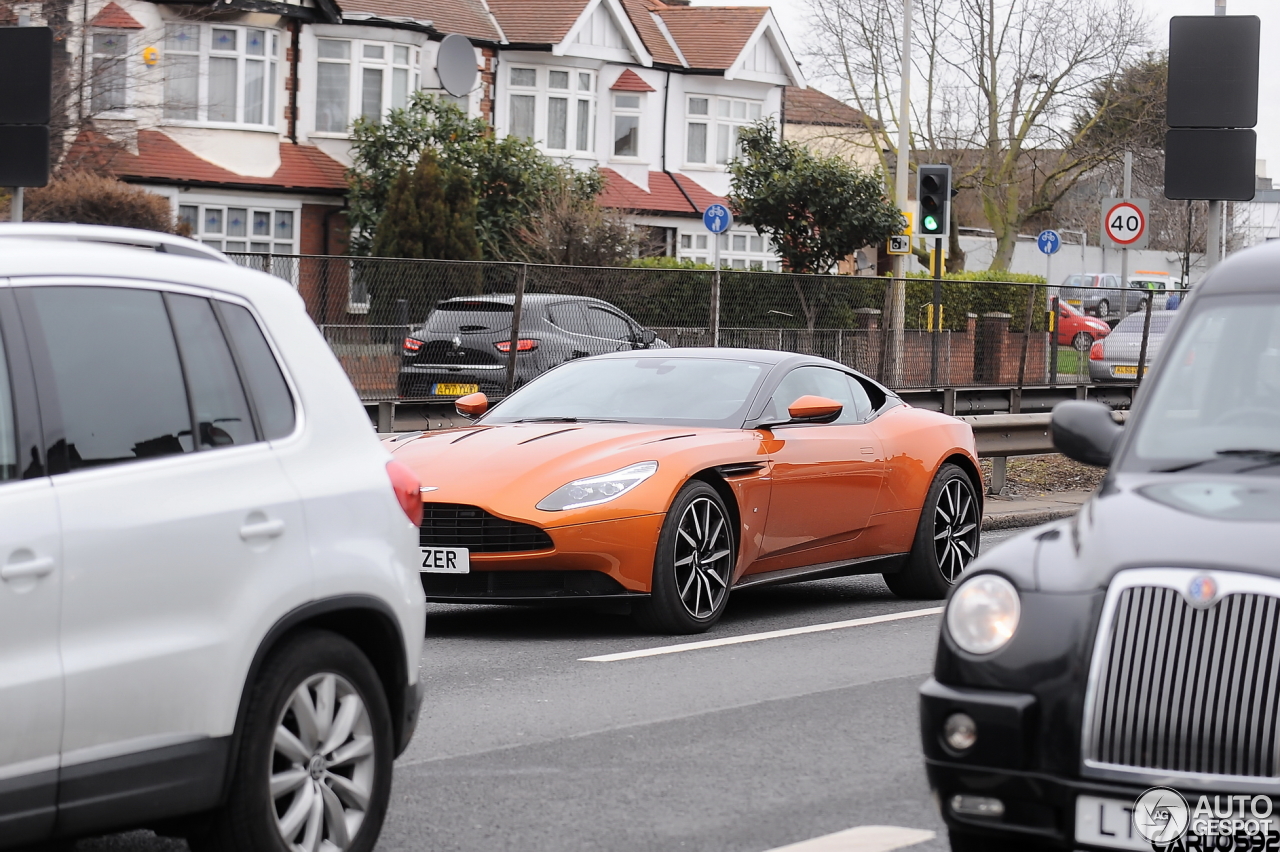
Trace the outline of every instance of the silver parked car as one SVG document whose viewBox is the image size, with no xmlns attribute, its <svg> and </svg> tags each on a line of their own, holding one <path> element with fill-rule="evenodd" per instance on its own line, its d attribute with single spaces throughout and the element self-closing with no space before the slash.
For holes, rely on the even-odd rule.
<svg viewBox="0 0 1280 852">
<path fill-rule="evenodd" d="M 1137 378 L 1145 318 L 1145 312 L 1131 314 L 1120 322 L 1108 336 L 1094 343 L 1090 351 L 1089 362 L 1090 377 L 1094 381 L 1132 380 Z M 1165 334 L 1171 322 L 1177 316 L 1177 311 L 1152 311 L 1144 374 L 1159 353 Z"/>
</svg>

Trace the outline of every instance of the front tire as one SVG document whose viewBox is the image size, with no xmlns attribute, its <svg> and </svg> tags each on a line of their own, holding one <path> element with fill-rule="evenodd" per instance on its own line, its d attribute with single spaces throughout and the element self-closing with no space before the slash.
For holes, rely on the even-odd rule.
<svg viewBox="0 0 1280 852">
<path fill-rule="evenodd" d="M 882 575 L 893 593 L 899 597 L 918 599 L 940 599 L 945 597 L 964 569 L 978 555 L 981 523 L 978 498 L 972 482 L 964 471 L 956 465 L 948 463 L 940 468 L 929 489 L 921 513 L 914 542 L 906 564 L 899 572 Z"/>
<path fill-rule="evenodd" d="M 1074 337 L 1072 341 L 1072 348 L 1079 352 L 1088 352 L 1093 344 L 1093 337 L 1086 332 L 1078 332 Z"/>
<path fill-rule="evenodd" d="M 197 847 L 205 849 L 289 852 L 300 849 L 309 852 L 371 852 L 376 843 L 388 804 L 392 777 L 393 733 L 387 699 L 372 664 L 356 645 L 332 632 L 315 630 L 299 634 L 270 656 L 252 687 L 227 805 L 213 816 L 211 830 Z"/>
<path fill-rule="evenodd" d="M 1097 313 L 1100 318 L 1106 318 L 1110 313 L 1110 307 L 1108 299 L 1103 299 L 1098 304 L 1097 309 Z"/>
<path fill-rule="evenodd" d="M 717 491 L 705 482 L 696 479 L 686 484 L 677 495 L 668 512 L 659 537 L 649 598 L 635 610 L 636 621 L 643 629 L 672 634 L 688 634 L 705 632 L 718 622 L 726 607 L 736 556 L 736 537 L 732 519 Z"/>
</svg>

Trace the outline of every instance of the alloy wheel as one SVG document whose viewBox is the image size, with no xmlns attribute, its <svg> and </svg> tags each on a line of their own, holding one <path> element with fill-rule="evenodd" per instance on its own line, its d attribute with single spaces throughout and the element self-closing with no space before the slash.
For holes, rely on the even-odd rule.
<svg viewBox="0 0 1280 852">
<path fill-rule="evenodd" d="M 698 619 L 708 618 L 717 611 L 728 592 L 728 585 L 732 568 L 732 547 L 729 526 L 721 507 L 708 497 L 698 497 L 685 508 L 677 528 L 674 565 L 677 591 L 683 606 L 690 615 Z"/>
<path fill-rule="evenodd" d="M 935 552 L 939 569 L 948 583 L 953 585 L 964 568 L 976 557 L 979 533 L 976 498 L 964 478 L 954 478 L 946 483 L 938 497 L 935 513 L 934 540 Z"/>
<path fill-rule="evenodd" d="M 275 730 L 270 780 L 270 790 L 278 831 L 288 847 L 297 852 L 339 852 L 348 848 L 361 827 L 372 796 L 375 774 L 375 756 L 371 717 L 363 700 L 348 680 L 331 672 L 312 676 L 297 687 L 283 710 Z"/>
<path fill-rule="evenodd" d="M 1078 332 L 1073 339 L 1072 344 L 1073 348 L 1079 352 L 1088 352 L 1092 345 L 1093 339 L 1087 332 Z"/>
</svg>

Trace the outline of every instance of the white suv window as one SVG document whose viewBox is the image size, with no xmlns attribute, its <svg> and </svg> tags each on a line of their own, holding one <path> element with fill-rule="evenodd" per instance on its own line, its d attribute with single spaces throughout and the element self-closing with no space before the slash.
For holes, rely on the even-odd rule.
<svg viewBox="0 0 1280 852">
<path fill-rule="evenodd" d="M 16 432 L 8 370 L 2 339 L 0 339 L 0 482 L 18 479 L 17 449 Z"/>
<path fill-rule="evenodd" d="M 240 361 L 241 369 L 258 416 L 261 435 L 267 440 L 282 438 L 293 432 L 295 420 L 293 400 L 278 364 L 260 328 L 250 312 L 243 307 L 222 303 L 220 307 L 228 332 Z"/>
<path fill-rule="evenodd" d="M 252 415 L 229 348 L 211 303 L 206 299 L 169 293 L 166 298 L 178 341 L 202 449 L 253 443 L 256 439 Z"/>
</svg>

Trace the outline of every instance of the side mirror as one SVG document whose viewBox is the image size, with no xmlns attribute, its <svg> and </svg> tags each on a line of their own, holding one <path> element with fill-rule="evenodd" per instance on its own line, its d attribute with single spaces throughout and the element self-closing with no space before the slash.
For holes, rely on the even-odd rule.
<svg viewBox="0 0 1280 852">
<path fill-rule="evenodd" d="M 789 406 L 788 413 L 793 423 L 820 423 L 831 422 L 839 417 L 843 409 L 843 405 L 831 399 L 813 395 L 805 395 L 798 399 Z"/>
<path fill-rule="evenodd" d="M 653 330 L 646 328 L 641 328 L 634 334 L 633 341 L 647 348 L 653 344 L 657 339 L 657 335 Z"/>
<path fill-rule="evenodd" d="M 462 416 L 473 419 L 482 415 L 488 410 L 488 399 L 484 393 L 474 393 L 460 398 L 455 401 L 455 410 Z"/>
<path fill-rule="evenodd" d="M 1101 403 L 1086 401 L 1064 401 L 1054 407 L 1051 418 L 1051 431 L 1055 448 L 1071 459 L 1094 466 L 1107 467 L 1111 464 L 1114 447 L 1124 429 L 1115 422 L 1111 409 Z"/>
</svg>

